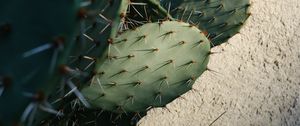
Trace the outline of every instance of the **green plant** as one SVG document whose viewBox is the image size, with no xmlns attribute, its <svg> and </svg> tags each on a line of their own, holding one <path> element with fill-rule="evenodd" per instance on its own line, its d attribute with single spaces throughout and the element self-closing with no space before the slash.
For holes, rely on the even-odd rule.
<svg viewBox="0 0 300 126">
<path fill-rule="evenodd" d="M 190 23 L 198 27 L 203 31 L 207 32 L 209 38 L 212 42 L 212 46 L 216 46 L 228 41 L 229 38 L 238 33 L 241 28 L 244 24 L 247 19 L 250 15 L 249 10 L 250 5 L 249 0 L 161 0 L 161 4 L 167 9 L 168 9 L 171 15 L 178 20 Z"/>
<path fill-rule="evenodd" d="M 102 109 L 121 113 L 126 112 L 136 112 L 145 110 L 149 107 L 162 107 L 174 99 L 178 97 L 190 89 L 196 78 L 197 78 L 206 70 L 206 66 L 208 62 L 210 51 L 210 43 L 203 33 L 195 27 L 185 23 L 174 21 L 164 21 L 166 22 L 144 24 L 144 25 L 133 30 L 126 31 L 112 41 L 111 47 L 107 49 L 106 54 L 104 57 L 97 59 L 96 75 L 92 78 L 90 86 L 82 89 L 82 92 L 93 106 L 102 108 Z"/>
<path fill-rule="evenodd" d="M 107 0 L 94 0 L 92 4 L 84 9 L 83 14 L 84 19 L 79 26 L 83 28 L 78 33 L 77 37 L 75 41 L 77 48 L 73 49 L 72 58 L 70 62 L 71 66 L 77 68 L 82 71 L 91 73 L 90 72 L 94 69 L 92 63 L 95 61 L 93 59 L 102 55 L 102 53 L 107 47 L 109 43 L 108 40 L 112 38 L 118 34 L 118 33 L 124 29 L 125 18 L 127 9 L 129 5 L 129 0 L 113 0 L 115 1 Z"/>
<path fill-rule="evenodd" d="M 30 115 L 38 110 L 38 109 L 52 113 L 56 112 L 46 100 L 48 94 L 50 94 L 59 83 L 59 81 L 65 76 L 59 72 L 59 69 L 66 64 L 66 59 L 73 45 L 70 41 L 73 37 L 79 20 L 77 13 L 79 9 L 79 2 L 75 0 L 73 1 L 59 1 L 61 0 L 46 1 L 32 0 L 28 1 L 10 0 L 0 1 L 0 49 L 1 53 L 0 72 L 0 113 L 0 125 L 8 125 L 17 124 L 21 122 L 28 122 L 30 125 L 33 119 Z"/>
<path fill-rule="evenodd" d="M 124 125 L 135 125 L 137 119 L 144 115 L 151 108 L 164 106 L 191 89 L 195 79 L 208 69 L 207 64 L 211 53 L 209 48 L 222 44 L 239 31 L 248 17 L 249 0 L 101 0 L 41 1 L 33 0 L 27 1 L 12 0 L 0 2 L 0 58 L 5 60 L 0 61 L 0 125 L 10 125 L 14 124 L 27 125 L 85 125 L 89 124 Z M 21 14 L 16 8 L 23 10 Z M 50 117 L 47 113 L 55 114 Z M 113 117 L 108 118 L 109 114 Z"/>
</svg>

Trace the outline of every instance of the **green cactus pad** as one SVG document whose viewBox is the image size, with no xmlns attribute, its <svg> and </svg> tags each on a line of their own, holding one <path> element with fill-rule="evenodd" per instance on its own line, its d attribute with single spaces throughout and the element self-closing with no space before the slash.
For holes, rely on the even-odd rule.
<svg viewBox="0 0 300 126">
<path fill-rule="evenodd" d="M 161 3 L 171 14 L 175 18 L 179 20 L 193 24 L 198 26 L 203 32 L 207 32 L 209 37 L 212 42 L 212 47 L 219 45 L 225 42 L 234 35 L 237 34 L 249 16 L 248 10 L 250 5 L 249 0 L 162 0 Z M 170 5 L 170 10 L 169 8 Z"/>
<path fill-rule="evenodd" d="M 72 46 L 71 40 L 74 36 L 74 32 L 79 22 L 79 18 L 77 16 L 79 8 L 79 2 L 75 0 L 68 1 L 54 0 L 45 1 L 35 0 L 5 0 L 0 2 L 0 59 L 1 57 L 0 67 L 0 125 L 10 125 L 17 124 L 21 121 L 27 121 L 34 111 L 41 108 L 37 105 L 44 106 L 44 108 L 50 107 L 45 102 L 49 93 L 53 91 L 60 83 L 60 79 L 64 76 L 58 72 L 61 65 L 66 63 L 66 58 Z"/>
<path fill-rule="evenodd" d="M 81 23 L 81 29 L 78 34 L 75 44 L 76 42 L 76 48 L 73 52 L 71 56 L 74 57 L 70 59 L 70 63 L 72 67 L 75 67 L 80 70 L 86 72 L 90 72 L 95 68 L 93 63 L 95 57 L 100 57 L 106 48 L 108 44 L 108 38 L 114 38 L 118 33 L 124 29 L 124 22 L 128 7 L 130 3 L 128 0 L 113 0 L 115 1 L 107 0 L 97 0 L 92 2 L 90 5 L 85 7 L 85 8 L 82 12 L 83 19 Z"/>
<path fill-rule="evenodd" d="M 173 100 L 191 89 L 195 79 L 201 75 L 206 70 L 210 52 L 210 42 L 200 30 L 193 26 L 182 22 L 172 21 L 165 21 L 167 22 L 153 23 L 148 23 L 133 30 L 127 31 L 116 38 L 111 40 L 111 42 L 105 56 L 101 59 L 97 59 L 96 75 L 94 77 L 90 85 L 82 89 L 82 93 L 86 97 L 93 107 L 121 113 L 124 112 L 134 112 L 143 111 L 150 107 L 160 107 L 164 106 Z"/>
</svg>

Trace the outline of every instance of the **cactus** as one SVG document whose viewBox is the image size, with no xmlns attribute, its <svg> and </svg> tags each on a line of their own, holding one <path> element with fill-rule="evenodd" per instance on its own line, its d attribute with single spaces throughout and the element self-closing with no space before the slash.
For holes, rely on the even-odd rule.
<svg viewBox="0 0 300 126">
<path fill-rule="evenodd" d="M 204 32 L 208 32 L 208 36 L 212 43 L 212 47 L 219 45 L 225 42 L 234 35 L 239 32 L 244 23 L 250 15 L 248 11 L 250 5 L 249 0 L 162 0 L 161 3 L 164 7 L 168 9 L 172 16 L 177 19 L 186 22 L 188 22 L 197 26 Z"/>
<path fill-rule="evenodd" d="M 138 119 L 137 115 L 145 115 L 146 111 L 154 107 L 164 107 L 169 103 L 191 89 L 194 82 L 207 68 L 210 53 L 210 48 L 223 43 L 238 32 L 248 17 L 249 0 L 79 0 L 63 1 L 11 0 L 0 2 L 0 58 L 4 60 L 0 64 L 0 125 L 96 125 L 100 124 L 111 125 L 135 125 Z M 87 108 L 91 105 L 94 109 Z M 48 117 L 49 112 L 53 115 Z M 21 9 L 21 13 L 16 10 Z"/>
<path fill-rule="evenodd" d="M 77 68 L 82 71 L 90 73 L 93 69 L 94 56 L 95 57 L 101 56 L 103 51 L 104 51 L 108 44 L 107 39 L 112 38 L 118 34 L 118 32 L 122 30 L 124 26 L 124 18 L 126 14 L 127 8 L 129 5 L 129 1 L 125 0 L 97 0 L 92 2 L 92 4 L 86 7 L 83 11 L 82 15 L 84 18 L 81 23 L 81 31 L 78 32 L 78 36 L 75 42 L 77 47 L 72 54 L 72 58 L 69 62 L 70 65 Z"/>
<path fill-rule="evenodd" d="M 38 109 L 52 113 L 57 113 L 51 107 L 47 101 L 47 97 L 55 88 L 63 77 L 63 74 L 59 73 L 59 69 L 66 63 L 66 59 L 73 44 L 69 42 L 74 36 L 74 32 L 79 21 L 77 14 L 79 7 L 79 2 L 75 0 L 73 1 L 66 1 L 54 0 L 50 1 L 28 0 L 6 0 L 0 2 L 0 51 L 1 49 L 0 58 L 1 56 L 0 68 L 0 125 L 11 125 L 26 122 L 30 125 L 33 120 L 33 116 Z"/>
<path fill-rule="evenodd" d="M 117 35 L 124 21 L 124 17 L 122 15 L 126 14 L 126 11 L 130 1 L 124 0 L 120 1 L 102 0 L 88 0 L 81 3 L 85 6 L 80 9 L 79 14 L 81 18 L 79 28 L 77 32 L 77 36 L 73 38 L 75 46 L 72 50 L 68 58 L 68 70 L 69 74 L 74 74 L 69 77 L 68 82 L 73 83 L 68 86 L 72 89 L 68 90 L 64 86 L 58 87 L 60 91 L 52 94 L 51 102 L 52 100 L 54 105 L 55 103 L 56 108 L 63 108 L 64 105 L 69 103 L 65 103 L 66 101 L 60 102 L 63 100 L 65 100 L 68 93 L 76 91 L 75 95 L 81 98 L 81 94 L 78 92 L 77 87 L 87 82 L 93 74 L 95 58 L 101 56 L 103 51 L 105 50 L 108 44 L 107 40 L 111 37 Z M 86 107 L 89 107 L 88 103 L 86 103 L 84 99 L 80 99 Z M 68 99 L 67 102 L 74 100 L 72 99 Z"/>
<path fill-rule="evenodd" d="M 111 44 L 103 58 L 97 60 L 97 74 L 93 78 L 90 86 L 83 88 L 82 92 L 86 97 L 93 107 L 99 108 L 120 113 L 145 111 L 148 107 L 161 107 L 165 105 L 189 90 L 197 77 L 198 77 L 206 70 L 206 66 L 209 58 L 210 50 L 209 41 L 202 32 L 195 27 L 185 23 L 174 21 L 165 21 L 167 22 L 155 23 L 149 23 L 133 30 L 127 31 L 116 38 L 111 40 Z"/>
<path fill-rule="evenodd" d="M 159 1 L 155 0 L 134 0 L 134 2 L 129 8 L 128 14 L 126 16 L 125 21 L 127 22 L 129 29 L 133 29 L 146 23 L 153 22 L 157 22 L 161 20 L 164 20 L 173 19 L 169 13 L 161 6 L 160 5 Z"/>
</svg>

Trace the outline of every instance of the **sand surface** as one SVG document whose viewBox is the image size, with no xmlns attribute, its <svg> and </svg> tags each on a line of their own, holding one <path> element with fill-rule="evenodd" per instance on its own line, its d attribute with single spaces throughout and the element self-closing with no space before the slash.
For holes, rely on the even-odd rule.
<svg viewBox="0 0 300 126">
<path fill-rule="evenodd" d="M 154 109 L 148 112 L 148 115 L 141 120 L 139 126 L 208 126 L 213 122 L 212 126 L 300 126 L 300 0 L 252 0 L 252 5 L 251 9 L 252 17 L 250 17 L 246 25 L 241 31 L 242 32 L 229 40 L 229 44 L 224 44 L 211 50 L 214 52 L 221 52 L 212 56 L 209 64 L 209 68 L 217 72 L 206 72 L 199 78 L 194 86 L 195 90 L 183 95 L 183 98 L 178 99 L 167 105 L 167 109 Z M 223 113 L 219 120 L 213 121 Z"/>
</svg>

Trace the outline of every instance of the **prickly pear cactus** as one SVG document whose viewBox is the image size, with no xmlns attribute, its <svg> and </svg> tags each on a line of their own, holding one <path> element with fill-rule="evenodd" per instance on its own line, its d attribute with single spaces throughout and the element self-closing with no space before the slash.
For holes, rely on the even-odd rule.
<svg viewBox="0 0 300 126">
<path fill-rule="evenodd" d="M 77 47 L 73 52 L 69 64 L 74 67 L 78 68 L 81 71 L 87 72 L 91 72 L 94 68 L 94 62 L 95 62 L 94 58 L 102 55 L 102 53 L 106 48 L 109 43 L 107 39 L 117 36 L 118 33 L 124 29 L 125 25 L 125 18 L 127 11 L 127 9 L 130 3 L 128 0 L 94 0 L 90 5 L 85 8 L 82 12 L 83 19 L 81 23 L 81 31 L 79 31 L 77 39 L 75 41 Z"/>
<path fill-rule="evenodd" d="M 64 86 L 60 86 L 58 92 L 53 92 L 51 99 L 50 99 L 57 108 L 61 109 L 68 105 L 74 99 L 67 97 L 74 93 L 81 101 L 85 107 L 89 107 L 88 103 L 84 99 L 80 99 L 81 95 L 77 90 L 80 86 L 85 84 L 93 75 L 94 66 L 96 57 L 101 57 L 102 53 L 106 48 L 108 44 L 107 40 L 111 37 L 117 35 L 124 21 L 124 15 L 126 15 L 126 11 L 129 3 L 129 1 L 125 0 L 120 0 L 116 1 L 112 0 L 86 0 L 81 1 L 81 7 L 78 13 L 78 15 L 80 18 L 79 28 L 76 32 L 76 37 L 74 37 L 72 42 L 75 44 L 67 60 L 68 69 L 73 75 L 69 76 L 67 82 L 70 82 L 69 88 L 65 88 Z"/>
<path fill-rule="evenodd" d="M 149 108 L 162 107 L 191 89 L 194 82 L 207 68 L 211 47 L 221 44 L 238 32 L 248 17 L 249 0 L 74 0 L 66 1 L 56 0 L 48 1 L 28 0 L 8 0 L 0 2 L 0 63 L 0 125 L 96 125 L 100 124 L 115 125 L 135 125 L 137 113 L 145 113 Z M 49 119 L 44 119 L 50 113 L 56 116 Z M 87 109 L 91 104 L 94 109 Z M 104 116 L 97 116 L 104 111 Z M 114 115 L 118 120 L 112 119 Z"/>
<path fill-rule="evenodd" d="M 0 2 L 0 56 L 1 60 L 0 65 L 0 125 L 15 125 L 27 122 L 26 124 L 31 125 L 33 121 L 35 114 L 38 110 L 45 111 L 51 113 L 57 114 L 57 110 L 56 112 L 47 101 L 48 94 L 54 90 L 55 86 L 59 85 L 64 74 L 59 72 L 59 70 L 65 63 L 72 44 L 70 41 L 74 36 L 74 32 L 78 23 L 79 19 L 77 15 L 79 8 L 79 2 L 75 0 L 68 1 L 54 0 L 45 1 L 35 0 L 5 0 Z"/>
<path fill-rule="evenodd" d="M 150 107 L 160 107 L 164 106 L 173 100 L 191 89 L 195 79 L 201 75 L 206 70 L 210 52 L 210 43 L 203 33 L 195 27 L 182 22 L 172 21 L 165 21 L 167 22 L 153 23 L 149 23 L 137 28 L 134 30 L 127 31 L 116 38 L 110 40 L 110 44 L 105 55 L 102 59 L 97 59 L 96 75 L 94 76 L 90 85 L 82 89 L 82 93 L 86 97 L 93 107 L 99 108 L 120 113 L 143 111 Z"/>
<path fill-rule="evenodd" d="M 161 0 L 161 4 L 168 10 L 173 17 L 181 21 L 187 22 L 199 27 L 203 32 L 207 32 L 209 38 L 212 42 L 212 46 L 216 46 L 221 44 L 225 42 L 234 35 L 239 32 L 244 23 L 250 15 L 248 11 L 250 5 L 249 0 Z"/>
</svg>

